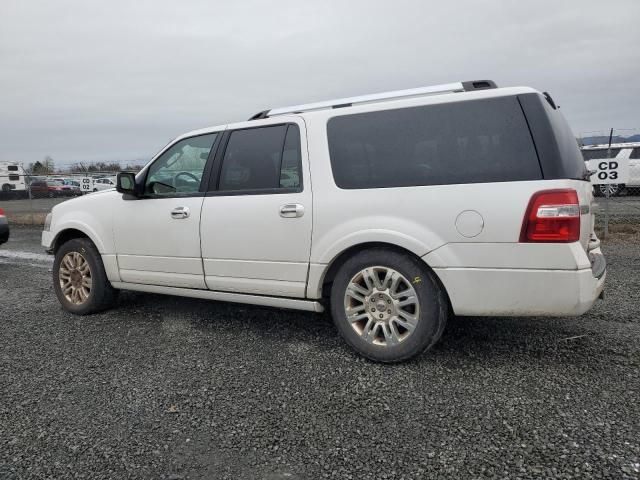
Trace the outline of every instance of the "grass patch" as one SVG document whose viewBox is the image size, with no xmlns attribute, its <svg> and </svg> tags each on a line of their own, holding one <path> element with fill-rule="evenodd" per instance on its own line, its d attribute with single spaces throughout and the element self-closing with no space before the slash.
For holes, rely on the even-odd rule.
<svg viewBox="0 0 640 480">
<path fill-rule="evenodd" d="M 40 226 L 44 225 L 44 223 L 47 213 L 40 212 L 18 213 L 12 213 L 6 212 L 7 219 L 10 225 L 35 225 Z"/>
</svg>

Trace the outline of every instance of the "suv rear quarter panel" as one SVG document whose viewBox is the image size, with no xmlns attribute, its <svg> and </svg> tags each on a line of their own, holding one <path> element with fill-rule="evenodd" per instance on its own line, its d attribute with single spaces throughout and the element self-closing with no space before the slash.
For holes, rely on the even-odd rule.
<svg viewBox="0 0 640 480">
<path fill-rule="evenodd" d="M 368 242 L 379 242 L 397 245 L 424 259 L 432 267 L 473 267 L 483 265 L 500 268 L 551 268 L 574 270 L 589 267 L 588 259 L 580 244 L 564 245 L 519 244 L 519 237 L 526 208 L 532 195 L 539 190 L 559 188 L 577 188 L 581 204 L 591 204 L 590 183 L 574 180 L 547 180 L 361 189 L 341 189 L 335 183 L 331 167 L 327 135 L 327 120 L 340 112 L 333 111 L 305 114 L 309 140 L 308 145 L 314 191 L 314 218 L 307 297 L 320 298 L 324 274 L 332 261 L 348 248 Z M 456 225 L 456 219 L 464 211 L 478 212 L 482 225 L 480 231 L 475 236 L 464 236 Z M 394 108 L 447 101 L 447 94 L 437 98 L 391 102 L 384 108 Z M 591 216 L 584 216 L 581 227 L 584 235 L 581 243 L 588 242 L 592 224 Z M 465 93 L 467 99 L 478 98 L 487 93 Z M 351 111 L 368 111 L 365 105 Z M 531 93 L 528 89 L 514 93 Z"/>
</svg>

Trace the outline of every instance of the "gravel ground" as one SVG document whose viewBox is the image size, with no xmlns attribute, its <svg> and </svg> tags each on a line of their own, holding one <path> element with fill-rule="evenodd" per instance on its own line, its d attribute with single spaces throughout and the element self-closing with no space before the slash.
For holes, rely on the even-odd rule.
<svg viewBox="0 0 640 480">
<path fill-rule="evenodd" d="M 51 287 L 50 259 L 39 256 L 38 231 L 14 228 L 11 241 L 0 250 L 0 478 L 309 479 L 538 478 L 640 478 L 640 234 L 619 232 L 603 244 L 610 265 L 605 299 L 589 313 L 577 319 L 457 318 L 450 322 L 441 342 L 430 352 L 405 364 L 388 366 L 375 364 L 358 357 L 341 342 L 328 316 L 143 294 L 123 293 L 116 309 L 89 317 L 75 317 L 61 310 Z"/>
</svg>

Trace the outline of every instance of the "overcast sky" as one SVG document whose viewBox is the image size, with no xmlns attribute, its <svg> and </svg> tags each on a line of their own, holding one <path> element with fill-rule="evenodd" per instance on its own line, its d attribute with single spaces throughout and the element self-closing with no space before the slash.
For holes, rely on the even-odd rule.
<svg viewBox="0 0 640 480">
<path fill-rule="evenodd" d="M 610 128 L 640 128 L 640 0 L 604 0 L 346 1 L 308 0 L 286 1 L 178 1 L 0 0 L 0 159 L 33 162 L 51 154 L 58 164 L 81 161 L 147 159 L 176 135 L 196 128 L 242 120 L 265 108 L 463 80 L 492 78 L 501 86 L 525 85 L 551 92 L 576 133 Z"/>
</svg>

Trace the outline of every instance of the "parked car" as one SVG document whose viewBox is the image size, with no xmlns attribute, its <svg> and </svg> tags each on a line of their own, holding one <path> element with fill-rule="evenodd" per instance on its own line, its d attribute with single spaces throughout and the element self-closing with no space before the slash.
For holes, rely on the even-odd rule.
<svg viewBox="0 0 640 480">
<path fill-rule="evenodd" d="M 591 145 L 581 147 L 584 160 L 587 162 L 594 160 L 615 159 L 619 162 L 626 162 L 630 165 L 628 169 L 629 175 L 628 182 L 619 184 L 608 184 L 594 185 L 595 194 L 599 196 L 605 196 L 608 188 L 610 196 L 616 196 L 621 194 L 631 188 L 640 188 L 640 142 L 628 142 L 609 145 Z"/>
<path fill-rule="evenodd" d="M 8 241 L 10 234 L 10 230 L 9 226 L 8 221 L 5 215 L 4 209 L 0 208 L 0 244 L 6 243 Z"/>
<path fill-rule="evenodd" d="M 96 178 L 93 183 L 93 190 L 94 192 L 108 189 L 112 189 L 116 187 L 116 177 L 103 177 L 101 178 Z"/>
<path fill-rule="evenodd" d="M 442 335 L 448 315 L 535 316 L 574 316 L 588 311 L 604 289 L 606 264 L 593 229 L 592 190 L 587 170 L 571 130 L 550 97 L 527 87 L 498 88 L 490 81 L 472 81 L 263 111 L 245 122 L 202 129 L 178 137 L 137 174 L 119 173 L 115 190 L 90 195 L 54 206 L 42 236 L 42 245 L 54 255 L 54 292 L 65 309 L 82 316 L 109 307 L 121 289 L 289 308 L 319 312 L 329 308 L 338 330 L 349 345 L 370 359 L 386 362 L 400 361 L 432 347 Z"/>
<path fill-rule="evenodd" d="M 30 182 L 29 189 L 32 197 L 40 198 L 43 197 L 47 197 L 51 198 L 56 197 L 70 196 L 75 195 L 75 191 L 72 187 L 64 185 L 62 181 L 54 180 L 38 180 Z"/>
<path fill-rule="evenodd" d="M 75 196 L 83 195 L 82 194 L 80 184 L 78 181 L 71 179 L 63 179 L 63 186 L 67 189 L 68 189 L 70 195 Z"/>
</svg>

